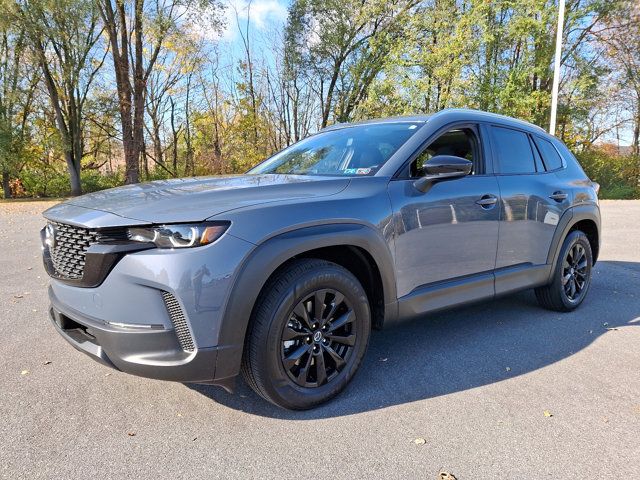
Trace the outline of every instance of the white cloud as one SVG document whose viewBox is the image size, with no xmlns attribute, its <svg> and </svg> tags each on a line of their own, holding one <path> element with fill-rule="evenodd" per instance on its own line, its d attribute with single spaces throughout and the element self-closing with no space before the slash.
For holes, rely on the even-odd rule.
<svg viewBox="0 0 640 480">
<path fill-rule="evenodd" d="M 270 23 L 280 23 L 285 21 L 287 16 L 287 7 L 282 1 L 276 0 L 228 0 L 226 3 L 226 23 L 222 38 L 229 40 L 233 40 L 238 34 L 238 21 L 240 24 L 240 28 L 244 29 L 248 18 L 250 21 L 250 25 L 258 30 L 265 31 Z"/>
<path fill-rule="evenodd" d="M 193 34 L 202 39 L 212 41 L 224 41 L 233 42 L 239 38 L 239 27 L 245 32 L 247 19 L 250 19 L 250 29 L 263 32 L 275 27 L 280 27 L 286 20 L 288 13 L 287 0 L 222 0 L 223 8 L 223 23 L 221 31 L 211 25 L 211 18 L 220 13 L 207 7 L 202 11 L 188 11 L 186 7 L 180 5 L 177 10 L 182 23 Z"/>
</svg>

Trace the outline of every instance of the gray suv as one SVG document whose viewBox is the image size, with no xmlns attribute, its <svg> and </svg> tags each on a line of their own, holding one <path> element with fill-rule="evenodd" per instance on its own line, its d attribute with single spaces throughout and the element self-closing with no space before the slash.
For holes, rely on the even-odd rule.
<svg viewBox="0 0 640 480">
<path fill-rule="evenodd" d="M 533 288 L 542 306 L 563 312 L 575 309 L 585 298 L 600 245 L 600 218 L 596 184 L 589 179 L 565 145 L 536 126 L 510 118 L 471 110 L 446 110 L 435 114 L 332 126 L 281 151 L 244 175 L 170 180 L 122 187 L 71 199 L 46 211 L 47 225 L 42 231 L 44 265 L 50 277 L 50 316 L 58 332 L 76 348 L 108 366 L 137 375 L 166 380 L 220 385 L 231 391 L 239 372 L 258 394 L 277 405 L 293 409 L 308 409 L 337 395 L 353 377 L 364 357 L 372 327 L 377 329 L 442 309 Z"/>
</svg>

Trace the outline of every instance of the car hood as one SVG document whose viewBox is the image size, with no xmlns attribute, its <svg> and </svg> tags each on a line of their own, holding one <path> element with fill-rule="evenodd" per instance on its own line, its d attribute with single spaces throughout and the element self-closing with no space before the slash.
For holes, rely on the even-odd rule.
<svg viewBox="0 0 640 480">
<path fill-rule="evenodd" d="M 235 209 L 264 203 L 333 195 L 343 190 L 350 183 L 348 178 L 290 175 L 238 175 L 164 180 L 125 186 L 93 193 L 74 198 L 53 207 L 45 212 L 45 216 L 51 220 L 97 227 L 108 226 L 104 223 L 117 224 L 127 224 L 126 219 L 134 220 L 134 223 L 169 223 L 202 221 L 210 217 Z M 95 211 L 108 213 L 111 219 L 101 218 Z M 119 221 L 112 216 L 122 217 Z"/>
</svg>

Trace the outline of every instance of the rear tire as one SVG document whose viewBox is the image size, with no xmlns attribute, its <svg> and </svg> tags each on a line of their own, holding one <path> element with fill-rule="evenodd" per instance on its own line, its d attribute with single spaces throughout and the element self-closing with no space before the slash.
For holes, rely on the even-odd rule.
<svg viewBox="0 0 640 480">
<path fill-rule="evenodd" d="M 580 305 L 586 296 L 590 285 L 593 261 L 591 246 L 587 237 L 582 231 L 576 230 L 569 233 L 563 243 L 554 269 L 552 282 L 547 286 L 536 288 L 535 293 L 539 304 L 547 309 L 564 312 L 572 311 Z"/>
<path fill-rule="evenodd" d="M 367 296 L 362 286 L 353 274 L 339 265 L 320 259 L 300 259 L 292 262 L 266 284 L 254 307 L 244 351 L 242 372 L 246 382 L 263 398 L 283 408 L 301 410 L 311 408 L 332 398 L 344 389 L 359 367 L 368 345 L 371 317 Z"/>
</svg>

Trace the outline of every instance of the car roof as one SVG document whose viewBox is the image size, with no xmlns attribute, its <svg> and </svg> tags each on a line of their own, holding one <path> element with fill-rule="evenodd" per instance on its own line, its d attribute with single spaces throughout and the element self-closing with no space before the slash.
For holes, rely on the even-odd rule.
<svg viewBox="0 0 640 480">
<path fill-rule="evenodd" d="M 402 116 L 374 119 L 355 122 L 334 124 L 321 130 L 322 131 L 328 131 L 360 125 L 407 122 L 410 123 L 425 123 L 436 118 L 447 122 L 470 121 L 480 121 L 491 122 L 507 126 L 509 125 L 538 133 L 546 134 L 545 130 L 538 126 L 528 122 L 503 115 L 471 109 L 453 108 L 445 109 L 433 114 Z"/>
</svg>

